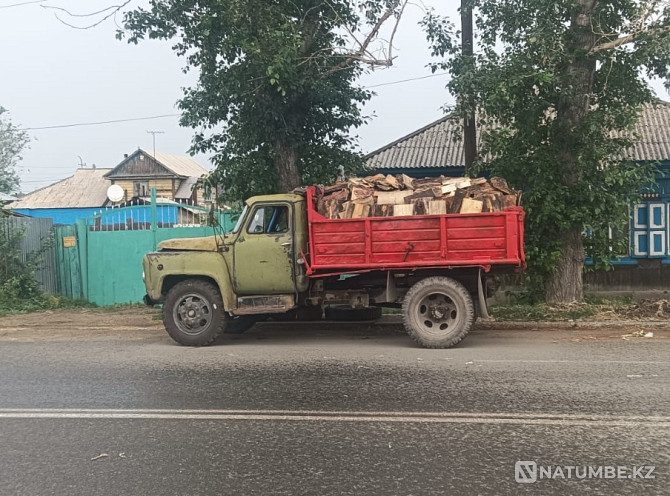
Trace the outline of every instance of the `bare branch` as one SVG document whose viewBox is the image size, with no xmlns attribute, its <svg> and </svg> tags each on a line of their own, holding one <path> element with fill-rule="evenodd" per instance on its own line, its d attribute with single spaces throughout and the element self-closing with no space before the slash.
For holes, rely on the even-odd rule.
<svg viewBox="0 0 670 496">
<path fill-rule="evenodd" d="M 638 31 L 629 35 L 623 36 L 611 41 L 594 46 L 589 53 L 594 54 L 615 49 L 634 42 L 638 39 L 644 36 L 659 36 L 670 32 L 670 26 L 663 26 L 653 29 L 649 29 Z"/>
<path fill-rule="evenodd" d="M 396 22 L 392 31 L 391 36 L 388 42 L 388 59 L 392 61 L 393 59 L 392 53 L 393 47 L 393 42 L 402 17 L 405 9 L 409 1 L 410 0 L 405 0 L 403 3 L 401 8 L 397 16 Z"/>
<path fill-rule="evenodd" d="M 132 1 L 131 0 L 127 0 L 119 5 L 113 5 L 95 12 L 84 14 L 75 14 L 61 7 L 45 5 L 41 5 L 42 8 L 55 10 L 54 15 L 58 21 L 65 25 L 74 29 L 85 30 L 98 26 L 108 19 L 113 17 Z M 65 21 L 59 17 L 58 12 L 63 12 L 69 16 L 79 18 L 88 18 L 108 12 L 103 18 L 92 24 L 85 26 L 76 26 Z"/>
<path fill-rule="evenodd" d="M 370 32 L 362 42 L 358 42 L 359 48 L 349 54 L 347 58 L 339 64 L 335 66 L 325 73 L 325 77 L 349 66 L 355 61 L 359 61 L 376 66 L 388 67 L 393 64 L 391 59 L 381 60 L 374 57 L 369 51 L 369 46 L 376 38 L 385 22 L 395 13 L 397 8 L 401 0 L 396 0 L 377 21 Z M 406 3 L 404 1 L 403 8 Z"/>
</svg>

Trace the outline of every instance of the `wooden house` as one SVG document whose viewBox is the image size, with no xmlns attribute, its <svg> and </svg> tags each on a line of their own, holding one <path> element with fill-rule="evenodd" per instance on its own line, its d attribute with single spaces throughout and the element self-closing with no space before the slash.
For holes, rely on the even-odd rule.
<svg viewBox="0 0 670 496">
<path fill-rule="evenodd" d="M 125 155 L 123 161 L 105 175 L 111 184 L 117 184 L 125 191 L 123 202 L 135 198 L 146 198 L 150 196 L 151 188 L 155 187 L 157 191 L 157 196 L 178 202 L 186 202 L 197 205 L 205 202 L 202 193 L 193 187 L 199 178 L 208 174 L 210 172 L 191 157 L 170 155 L 158 152 L 147 152 L 141 148 L 129 155 Z"/>
</svg>

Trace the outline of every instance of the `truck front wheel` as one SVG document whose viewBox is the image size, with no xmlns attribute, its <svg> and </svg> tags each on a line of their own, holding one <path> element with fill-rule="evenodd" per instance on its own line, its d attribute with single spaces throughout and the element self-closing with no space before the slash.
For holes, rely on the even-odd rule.
<svg viewBox="0 0 670 496">
<path fill-rule="evenodd" d="M 406 294 L 403 303 L 403 312 L 404 326 L 411 337 L 422 346 L 428 348 L 448 348 L 457 344 L 466 336 L 473 324 L 475 315 L 473 302 L 471 296 L 461 283 L 448 277 L 430 277 L 422 280 L 413 285 Z"/>
<path fill-rule="evenodd" d="M 170 289 L 165 299 L 163 310 L 163 322 L 168 333 L 177 343 L 187 346 L 205 346 L 211 344 L 223 330 L 226 324 L 226 320 L 223 311 L 222 297 L 217 288 L 211 283 L 201 280 L 194 279 L 180 282 Z"/>
</svg>

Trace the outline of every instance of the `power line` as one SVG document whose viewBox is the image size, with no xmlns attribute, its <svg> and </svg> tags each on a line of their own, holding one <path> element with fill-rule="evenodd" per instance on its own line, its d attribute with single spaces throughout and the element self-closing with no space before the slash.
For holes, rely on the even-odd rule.
<svg viewBox="0 0 670 496">
<path fill-rule="evenodd" d="M 25 131 L 36 130 L 42 130 L 64 128 L 74 127 L 91 126 L 125 122 L 149 120 L 171 117 L 178 117 L 182 114 L 167 114 L 155 116 L 132 118 L 94 122 L 78 123 L 69 124 L 27 128 L 20 128 Z"/>
<path fill-rule="evenodd" d="M 0 9 L 2 9 L 20 6 L 26 5 L 40 3 L 42 3 L 46 0 L 31 0 L 33 1 L 28 1 L 20 3 L 5 5 L 0 5 Z"/>
<path fill-rule="evenodd" d="M 178 117 L 183 114 L 166 114 L 164 115 L 152 116 L 146 117 L 130 118 L 113 120 L 93 122 L 78 123 L 38 127 L 22 128 L 20 129 L 27 131 L 57 129 L 75 127 L 92 126 L 119 123 L 157 119 L 171 117 Z M 424 76 L 389 82 L 366 86 L 364 88 L 368 89 L 399 84 L 431 78 L 446 75 L 446 72 L 442 72 Z"/>
<path fill-rule="evenodd" d="M 414 81 L 426 79 L 444 75 L 448 72 L 440 72 L 442 73 L 437 73 L 429 75 L 402 80 L 378 84 L 364 87 L 364 88 L 369 89 L 378 87 L 387 86 L 404 83 Z"/>
</svg>

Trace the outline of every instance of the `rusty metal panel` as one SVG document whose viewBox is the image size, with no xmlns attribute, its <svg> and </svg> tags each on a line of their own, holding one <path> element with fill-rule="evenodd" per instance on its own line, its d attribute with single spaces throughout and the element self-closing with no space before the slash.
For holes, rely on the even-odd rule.
<svg viewBox="0 0 670 496">
<path fill-rule="evenodd" d="M 54 252 L 50 247 L 50 242 L 52 238 L 52 232 L 53 224 L 52 219 L 46 218 L 11 217 L 0 217 L 0 223 L 5 224 L 1 227 L 5 229 L 19 229 L 23 231 L 24 235 L 20 245 L 21 257 L 25 261 L 28 256 L 41 252 L 39 263 L 36 270 L 35 276 L 42 291 L 53 294 L 57 292 L 56 271 L 56 261 Z"/>
</svg>

